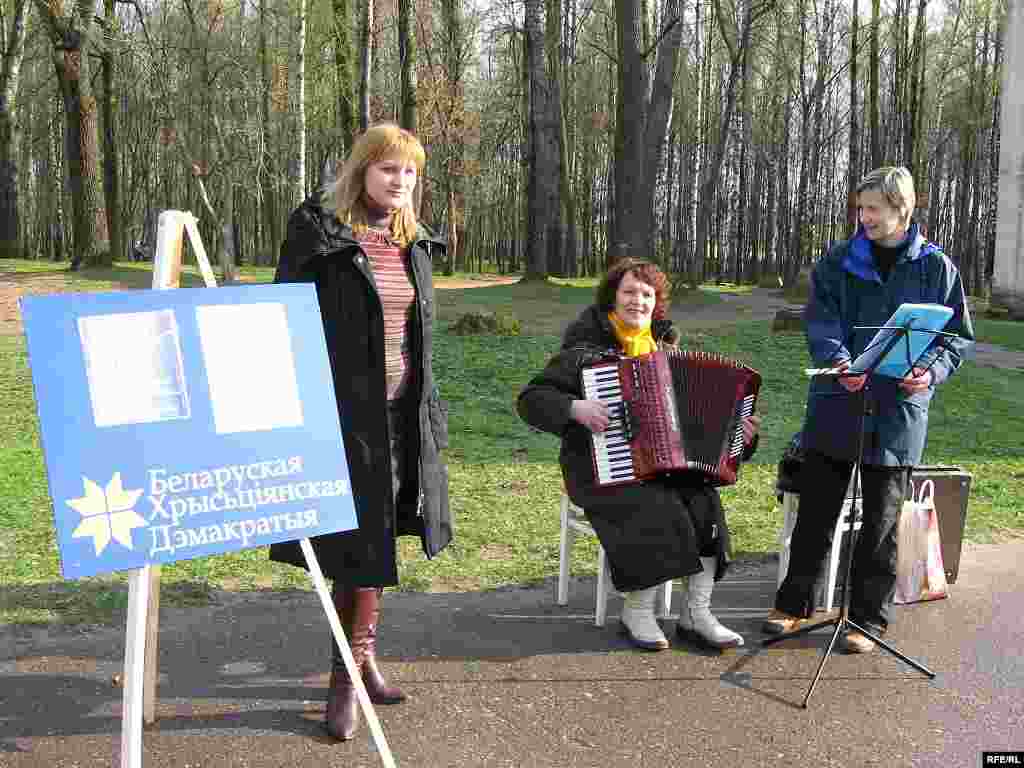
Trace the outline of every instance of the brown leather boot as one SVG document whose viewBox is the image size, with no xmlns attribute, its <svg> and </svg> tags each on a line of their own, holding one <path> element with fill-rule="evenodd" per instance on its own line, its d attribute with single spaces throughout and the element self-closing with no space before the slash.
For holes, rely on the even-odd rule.
<svg viewBox="0 0 1024 768">
<path fill-rule="evenodd" d="M 332 595 L 350 646 L 356 668 L 360 670 L 362 680 L 371 701 L 376 704 L 396 704 L 408 698 L 400 689 L 388 685 L 376 664 L 376 631 L 379 614 L 379 601 L 381 590 L 377 588 L 346 588 L 335 585 Z M 332 670 L 327 702 L 326 729 L 334 737 L 342 741 L 354 738 L 359 720 L 359 704 L 355 689 L 346 669 L 340 650 L 332 637 Z"/>
<path fill-rule="evenodd" d="M 354 737 L 359 721 L 359 705 L 355 690 L 338 647 L 332 636 L 332 667 L 328 693 L 325 726 L 329 734 L 339 740 L 349 740 Z M 352 635 L 355 591 L 335 584 L 332 591 L 332 597 L 346 636 L 351 639 Z M 357 668 L 364 660 L 358 655 L 354 643 L 351 647 Z"/>
<path fill-rule="evenodd" d="M 362 664 L 360 668 L 363 682 L 371 701 L 376 704 L 394 704 L 406 701 L 407 695 L 397 687 L 387 684 L 376 663 L 376 641 L 380 599 L 383 590 L 376 588 L 356 590 L 355 607 L 355 627 L 364 628 L 365 633 L 358 639 L 362 646 Z M 353 629 L 353 635 L 359 634 L 359 629 Z M 353 645 L 358 641 L 353 637 L 352 641 Z"/>
</svg>

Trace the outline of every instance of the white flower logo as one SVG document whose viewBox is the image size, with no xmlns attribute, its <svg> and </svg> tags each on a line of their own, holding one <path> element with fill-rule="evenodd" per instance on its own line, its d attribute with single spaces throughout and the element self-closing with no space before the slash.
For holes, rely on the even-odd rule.
<svg viewBox="0 0 1024 768">
<path fill-rule="evenodd" d="M 112 537 L 129 549 L 133 549 L 131 534 L 132 529 L 146 525 L 146 520 L 136 513 L 133 508 L 137 500 L 143 493 L 142 489 L 134 490 L 123 490 L 120 473 L 116 472 L 104 489 L 88 478 L 83 476 L 85 495 L 79 498 L 67 500 L 67 504 L 82 515 L 83 519 L 72 534 L 73 538 L 92 536 L 97 556 L 102 553 Z"/>
</svg>

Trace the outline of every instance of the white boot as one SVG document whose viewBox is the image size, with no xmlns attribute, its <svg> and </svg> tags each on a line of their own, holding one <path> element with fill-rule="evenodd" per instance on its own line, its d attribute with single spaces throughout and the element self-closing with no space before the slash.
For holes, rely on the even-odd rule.
<svg viewBox="0 0 1024 768">
<path fill-rule="evenodd" d="M 740 646 L 744 644 L 742 636 L 723 626 L 710 611 L 711 596 L 714 586 L 714 576 L 717 566 L 717 559 L 713 557 L 700 557 L 704 571 L 688 577 L 687 603 L 682 607 L 676 633 L 681 636 L 688 636 L 714 648 L 724 648 Z"/>
<path fill-rule="evenodd" d="M 668 648 L 669 644 L 654 615 L 654 607 L 657 591 L 661 586 L 657 585 L 647 589 L 625 593 L 625 599 L 621 616 L 622 627 L 632 643 L 639 648 L 656 651 Z"/>
</svg>

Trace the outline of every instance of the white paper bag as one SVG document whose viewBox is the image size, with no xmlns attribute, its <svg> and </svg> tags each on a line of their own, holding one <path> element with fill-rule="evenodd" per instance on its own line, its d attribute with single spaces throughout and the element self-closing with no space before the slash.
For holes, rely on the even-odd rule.
<svg viewBox="0 0 1024 768">
<path fill-rule="evenodd" d="M 925 479 L 915 496 L 915 489 L 911 485 L 911 498 L 904 502 L 899 523 L 897 575 L 894 602 L 901 604 L 941 599 L 947 597 L 948 589 L 942 557 L 937 516 L 934 503 L 934 485 L 932 479 Z"/>
</svg>

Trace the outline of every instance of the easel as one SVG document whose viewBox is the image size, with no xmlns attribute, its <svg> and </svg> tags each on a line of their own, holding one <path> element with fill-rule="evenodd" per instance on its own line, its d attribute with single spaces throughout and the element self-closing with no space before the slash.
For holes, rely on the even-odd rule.
<svg viewBox="0 0 1024 768">
<path fill-rule="evenodd" d="M 127 610 L 125 657 L 122 702 L 121 768 L 142 768 L 142 727 L 156 722 L 155 696 L 158 673 L 158 639 L 161 566 L 151 564 L 129 572 L 129 594 Z M 198 231 L 196 218 L 189 212 L 166 210 L 159 215 L 156 251 L 154 256 L 152 289 L 162 290 L 180 287 L 183 242 L 186 231 L 207 288 L 216 287 L 216 281 Z M 394 768 L 395 764 L 378 718 L 364 686 L 309 539 L 303 538 L 300 543 L 312 581 L 320 599 L 384 766 Z"/>
<path fill-rule="evenodd" d="M 857 326 L 853 330 L 892 330 L 884 344 L 884 349 L 865 370 L 854 374 L 841 372 L 830 374 L 839 377 L 865 376 L 865 382 L 860 391 L 860 418 L 857 451 L 854 461 L 853 476 L 853 489 L 850 516 L 850 534 L 843 571 L 844 575 L 840 591 L 840 608 L 837 616 L 790 632 L 780 634 L 762 641 L 762 647 L 804 635 L 827 626 L 834 626 L 818 667 L 802 703 L 805 710 L 841 632 L 851 627 L 873 641 L 881 648 L 932 679 L 936 676 L 929 668 L 905 655 L 893 646 L 849 618 L 849 595 L 853 556 L 858 536 L 858 529 L 853 524 L 861 512 L 862 496 L 860 485 L 867 415 L 869 410 L 868 397 L 869 383 L 877 368 L 902 339 L 906 340 L 906 360 L 908 371 L 916 362 L 910 359 L 910 333 L 914 331 L 949 337 L 955 335 L 929 329 L 914 328 L 908 323 L 901 327 L 886 326 L 880 327 L 869 327 Z"/>
</svg>

